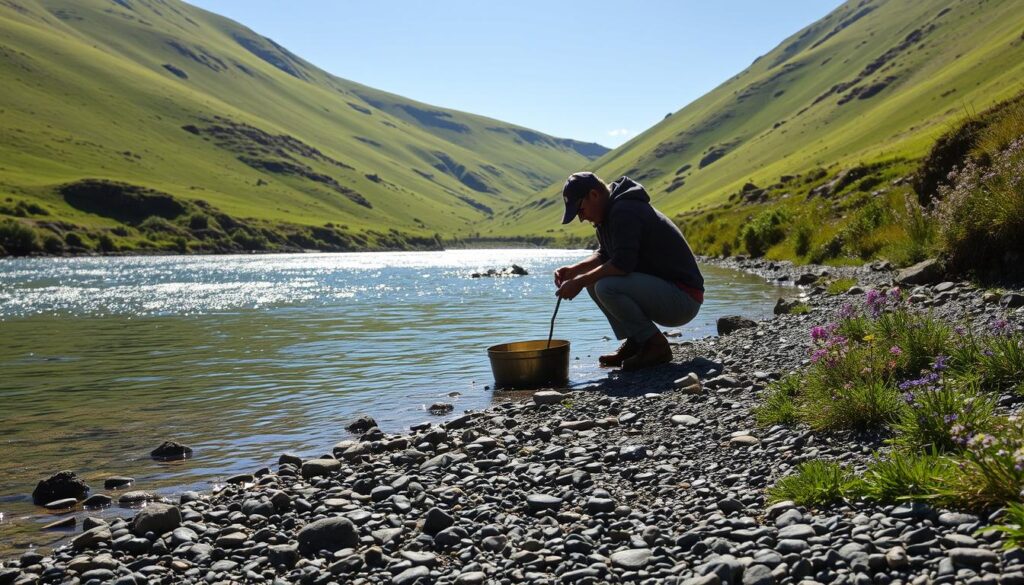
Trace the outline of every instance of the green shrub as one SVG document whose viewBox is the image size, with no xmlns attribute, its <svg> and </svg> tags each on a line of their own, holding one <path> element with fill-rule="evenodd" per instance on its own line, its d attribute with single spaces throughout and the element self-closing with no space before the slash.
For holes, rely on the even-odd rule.
<svg viewBox="0 0 1024 585">
<path fill-rule="evenodd" d="M 893 387 L 881 380 L 859 380 L 843 383 L 838 380 L 824 382 L 819 378 L 809 385 L 803 399 L 799 401 L 799 409 L 802 419 L 815 430 L 865 430 L 882 428 L 898 420 L 903 406 L 899 394 Z"/>
<path fill-rule="evenodd" d="M 41 249 L 39 238 L 35 231 L 30 227 L 16 220 L 5 220 L 0 223 L 0 245 L 5 249 L 8 254 L 15 256 L 22 256 L 37 252 Z"/>
<path fill-rule="evenodd" d="M 42 246 L 45 251 L 50 254 L 59 254 L 64 252 L 64 242 L 57 236 L 53 234 L 48 234 L 43 239 Z"/>
<path fill-rule="evenodd" d="M 842 232 L 842 240 L 849 252 L 863 259 L 871 258 L 882 246 L 878 239 L 873 237 L 875 230 L 891 221 L 889 209 L 877 200 L 873 200 L 859 209 L 851 221 Z"/>
<path fill-rule="evenodd" d="M 844 294 L 851 288 L 857 284 L 857 280 L 854 278 L 840 278 L 830 282 L 827 286 L 827 292 L 832 295 L 837 295 Z"/>
<path fill-rule="evenodd" d="M 808 506 L 823 506 L 843 499 L 854 478 L 852 471 L 848 468 L 833 462 L 818 460 L 812 460 L 797 466 L 795 474 L 784 477 L 768 490 L 768 498 L 770 502 L 790 500 L 799 505 Z"/>
<path fill-rule="evenodd" d="M 786 213 L 782 210 L 774 209 L 761 212 L 743 228 L 741 235 L 746 250 L 752 256 L 761 256 L 772 246 L 782 241 L 785 237 L 785 225 L 788 220 Z"/>
<path fill-rule="evenodd" d="M 801 376 L 794 374 L 785 377 L 771 384 L 768 389 L 763 403 L 754 409 L 755 419 L 759 425 L 766 427 L 777 424 L 794 424 L 798 419 L 794 397 L 800 393 L 802 382 Z"/>
<path fill-rule="evenodd" d="M 990 433 L 976 433 L 972 435 L 966 431 L 959 435 L 964 445 L 963 457 L 966 463 L 958 476 L 956 495 L 959 503 L 971 507 L 981 507 L 1019 500 L 1021 491 L 1024 487 L 1024 421 L 1018 418 L 1001 420 Z"/>
<path fill-rule="evenodd" d="M 181 234 L 180 228 L 164 218 L 155 215 L 151 215 L 138 225 L 138 229 L 144 232 L 148 232 L 154 234 Z"/>
<path fill-rule="evenodd" d="M 73 247 L 79 248 L 83 248 L 87 247 L 86 244 L 80 235 L 74 232 L 68 232 L 65 236 L 64 240 L 67 245 Z"/>
<path fill-rule="evenodd" d="M 977 381 L 973 379 L 936 379 L 937 372 L 933 372 L 918 380 L 909 381 L 901 385 L 908 407 L 903 409 L 901 418 L 893 427 L 898 432 L 894 442 L 912 451 L 951 452 L 962 448 L 957 437 L 965 432 L 972 434 L 991 430 L 995 423 L 994 415 L 996 400 L 994 396 L 980 391 Z"/>
<path fill-rule="evenodd" d="M 188 220 L 189 229 L 198 230 L 208 229 L 210 224 L 210 217 L 202 213 L 195 213 L 190 216 Z"/>
<path fill-rule="evenodd" d="M 254 251 L 265 250 L 268 245 L 266 238 L 261 235 L 256 235 L 250 234 L 239 228 L 231 234 L 231 239 L 245 250 L 250 251 Z"/>
<path fill-rule="evenodd" d="M 959 327 L 950 351 L 950 368 L 959 374 L 977 376 L 981 386 L 986 391 L 999 392 L 1013 389 L 1024 390 L 1024 335 L 1011 331 L 1009 323 L 1001 319 L 991 323 L 988 335 L 979 335 L 967 328 Z"/>
<path fill-rule="evenodd" d="M 911 376 L 931 367 L 936 358 L 948 355 L 951 347 L 951 330 L 946 324 L 931 316 L 914 314 L 904 309 L 886 315 L 879 319 L 877 328 L 884 331 L 884 327 L 894 327 L 891 331 L 885 331 L 886 340 L 891 340 L 892 345 L 901 349 L 903 362 L 902 367 L 905 375 Z M 893 326 L 893 322 L 898 324 Z"/>
<path fill-rule="evenodd" d="M 1007 507 L 1005 514 L 1000 524 L 981 528 L 977 534 L 996 533 L 1000 534 L 1004 542 L 1003 546 L 1006 550 L 1024 547 L 1024 504 L 1017 502 L 1010 502 Z"/>
<path fill-rule="evenodd" d="M 915 264 L 933 255 L 936 243 L 936 229 L 934 220 L 926 214 L 924 210 L 912 196 L 905 196 L 904 211 L 899 217 L 899 222 L 906 236 L 900 264 L 906 265 Z"/>
<path fill-rule="evenodd" d="M 805 218 L 796 224 L 794 230 L 794 251 L 797 256 L 806 256 L 810 251 L 814 233 L 814 228 L 810 221 Z"/>
<path fill-rule="evenodd" d="M 842 253 L 844 245 L 844 235 L 840 233 L 831 238 L 819 246 L 813 249 L 809 258 L 810 262 L 819 264 L 831 259 L 839 257 Z"/>
<path fill-rule="evenodd" d="M 118 247 L 111 236 L 106 233 L 102 233 L 97 239 L 98 248 L 101 252 L 106 253 L 117 251 Z"/>
<path fill-rule="evenodd" d="M 941 455 L 916 453 L 903 451 L 894 451 L 886 458 L 873 460 L 855 486 L 850 489 L 862 498 L 884 502 L 895 502 L 901 500 L 922 500 L 946 497 L 950 494 L 959 468 L 953 460 Z"/>
<path fill-rule="evenodd" d="M 949 268 L 959 273 L 972 273 L 982 278 L 1018 277 L 1024 274 L 1024 169 L 1024 136 L 993 157 L 991 167 L 984 167 L 970 161 L 956 174 L 953 187 L 940 187 L 941 200 L 937 206 L 938 228 L 941 245 Z"/>
</svg>

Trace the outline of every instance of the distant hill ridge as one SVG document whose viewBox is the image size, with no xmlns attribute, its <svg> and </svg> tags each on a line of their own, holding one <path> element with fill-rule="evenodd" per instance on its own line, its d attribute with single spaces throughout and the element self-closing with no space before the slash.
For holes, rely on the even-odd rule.
<svg viewBox="0 0 1024 585">
<path fill-rule="evenodd" d="M 600 145 L 555 137 L 493 119 L 424 104 L 333 76 L 272 41 L 233 21 L 175 0 L 6 0 L 0 6 L 0 201 L 24 210 L 30 203 L 46 213 L 25 213 L 17 220 L 63 237 L 74 228 L 83 234 L 86 247 L 94 246 L 105 233 L 120 248 L 181 248 L 181 241 L 123 222 L 100 206 L 83 209 L 63 195 L 67 185 L 86 180 L 132 186 L 182 200 L 183 211 L 198 200 L 210 210 L 249 224 L 255 238 L 262 229 L 270 246 L 303 247 L 286 239 L 279 225 L 316 226 L 331 223 L 347 235 L 360 233 L 367 246 L 401 247 L 400 238 L 382 242 L 378 235 L 396 231 L 416 237 L 469 234 L 497 211 L 522 200 L 609 151 Z M 169 219 L 191 250 L 231 250 L 234 231 L 218 223 L 212 234 L 187 227 L 185 216 Z M 302 242 L 319 248 L 317 239 Z"/>
<path fill-rule="evenodd" d="M 825 169 L 830 174 L 861 163 L 922 157 L 936 137 L 963 118 L 1024 90 L 1024 5 L 1013 0 L 954 0 L 907 2 L 900 0 L 852 0 L 788 38 L 726 82 L 588 166 L 609 180 L 626 173 L 646 184 L 660 208 L 673 215 L 720 206 L 747 184 L 772 185 L 784 177 Z M 553 226 L 549 206 L 557 202 L 558 180 L 537 196 L 495 218 L 501 231 L 509 233 L 544 233 Z"/>
</svg>

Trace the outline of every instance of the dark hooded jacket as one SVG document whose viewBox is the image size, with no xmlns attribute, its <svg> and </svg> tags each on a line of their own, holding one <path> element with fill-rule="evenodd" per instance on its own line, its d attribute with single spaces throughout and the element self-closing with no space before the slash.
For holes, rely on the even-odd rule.
<svg viewBox="0 0 1024 585">
<path fill-rule="evenodd" d="M 672 282 L 703 291 L 704 287 L 703 278 L 691 248 L 678 227 L 650 204 L 650 198 L 643 186 L 624 176 L 610 184 L 610 199 L 604 220 L 596 227 L 599 246 L 597 252 L 603 261 L 609 261 L 618 268 L 628 273 L 635 272 L 650 274 Z"/>
</svg>

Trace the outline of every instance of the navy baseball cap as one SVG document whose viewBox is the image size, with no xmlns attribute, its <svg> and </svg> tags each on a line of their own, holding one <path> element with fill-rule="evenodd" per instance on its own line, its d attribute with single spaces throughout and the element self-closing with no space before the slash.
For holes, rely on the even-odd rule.
<svg viewBox="0 0 1024 585">
<path fill-rule="evenodd" d="M 563 187 L 562 192 L 565 208 L 562 224 L 568 224 L 578 215 L 579 211 L 580 203 L 588 194 L 593 189 L 601 190 L 605 187 L 602 182 L 593 172 L 578 172 L 569 176 Z"/>
</svg>

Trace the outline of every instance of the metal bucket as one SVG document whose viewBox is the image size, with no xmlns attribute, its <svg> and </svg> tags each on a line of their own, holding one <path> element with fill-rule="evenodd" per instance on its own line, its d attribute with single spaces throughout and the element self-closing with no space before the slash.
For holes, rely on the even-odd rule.
<svg viewBox="0 0 1024 585">
<path fill-rule="evenodd" d="M 523 389 L 565 386 L 568 382 L 570 342 L 566 340 L 551 340 L 549 348 L 547 339 L 541 340 L 506 343 L 489 347 L 488 352 L 496 388 L 512 388 Z"/>
</svg>

